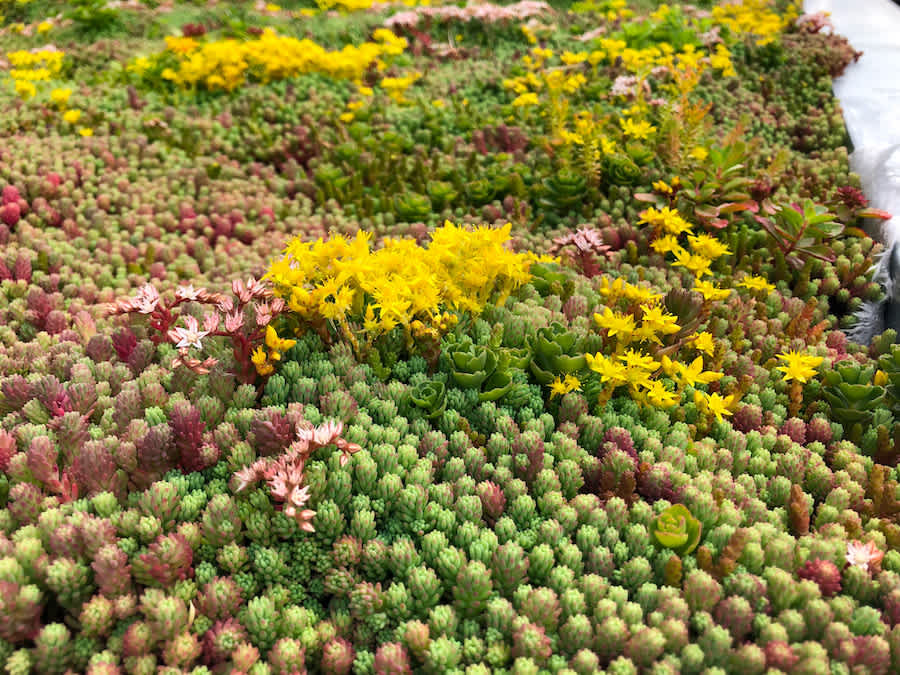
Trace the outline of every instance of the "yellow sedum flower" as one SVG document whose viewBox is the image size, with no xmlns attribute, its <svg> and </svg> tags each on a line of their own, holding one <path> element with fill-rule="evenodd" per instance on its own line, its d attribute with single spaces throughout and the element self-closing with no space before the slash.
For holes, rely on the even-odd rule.
<svg viewBox="0 0 900 675">
<path fill-rule="evenodd" d="M 577 377 L 568 373 L 563 380 L 559 376 L 550 383 L 551 397 L 552 398 L 558 395 L 564 395 L 573 391 L 581 391 L 581 384 Z"/>
<path fill-rule="evenodd" d="M 682 386 L 694 386 L 699 383 L 706 384 L 717 381 L 725 375 L 710 371 L 703 371 L 703 360 L 702 356 L 698 356 L 689 366 L 679 362 L 674 362 L 675 370 L 675 377 Z"/>
<path fill-rule="evenodd" d="M 673 251 L 677 261 L 672 266 L 680 266 L 687 269 L 699 278 L 708 274 L 711 274 L 710 267 L 712 261 L 703 256 L 689 253 L 683 249 Z"/>
<path fill-rule="evenodd" d="M 56 104 L 62 106 L 66 105 L 72 93 L 72 90 L 68 88 L 57 88 L 52 90 L 50 94 L 51 101 Z"/>
<path fill-rule="evenodd" d="M 670 335 L 678 332 L 681 328 L 677 323 L 677 317 L 673 315 L 666 313 L 661 306 L 657 305 L 643 304 L 641 307 L 642 313 L 641 322 L 641 326 L 635 333 L 637 338 L 650 340 L 658 344 L 662 344 L 659 335 Z"/>
<path fill-rule="evenodd" d="M 649 383 L 644 392 L 644 396 L 651 405 L 661 408 L 669 408 L 679 404 L 681 396 L 678 393 L 667 390 L 663 383 L 655 379 Z"/>
<path fill-rule="evenodd" d="M 669 253 L 673 253 L 681 248 L 675 235 L 665 235 L 654 240 L 650 245 L 653 250 L 662 255 Z"/>
<path fill-rule="evenodd" d="M 656 127 L 652 126 L 650 123 L 644 120 L 636 121 L 628 118 L 620 119 L 620 124 L 625 135 L 635 139 L 646 140 L 656 131 Z"/>
<path fill-rule="evenodd" d="M 540 101 L 536 93 L 532 92 L 527 92 L 517 96 L 512 102 L 513 107 L 522 107 L 534 105 L 539 105 Z"/>
<path fill-rule="evenodd" d="M 709 154 L 708 150 L 701 146 L 695 146 L 689 154 L 690 157 L 698 161 L 698 162 L 702 162 L 706 160 Z"/>
<path fill-rule="evenodd" d="M 712 357 L 715 353 L 715 342 L 713 337 L 707 330 L 690 336 L 692 345 L 699 351 L 704 353 Z"/>
<path fill-rule="evenodd" d="M 83 127 L 79 128 L 78 133 L 83 137 L 88 137 L 93 136 L 93 129 L 88 127 Z"/>
<path fill-rule="evenodd" d="M 620 336 L 620 339 L 627 340 L 630 338 L 636 327 L 634 315 L 628 314 L 620 314 L 606 306 L 602 314 L 596 313 L 593 316 L 595 323 L 602 329 L 607 330 L 608 337 L 613 337 Z"/>
<path fill-rule="evenodd" d="M 280 360 L 281 354 L 291 348 L 296 344 L 296 340 L 290 339 L 283 339 L 278 336 L 276 331 L 270 323 L 266 328 L 266 332 L 265 341 L 270 350 L 270 358 L 273 360 Z"/>
<path fill-rule="evenodd" d="M 272 263 L 267 274 L 275 286 L 275 294 L 285 299 L 289 308 L 303 319 L 315 322 L 336 320 L 349 326 L 363 328 L 367 344 L 398 325 L 411 332 L 415 320 L 418 332 L 449 329 L 455 319 L 448 312 L 468 312 L 478 315 L 490 301 L 502 304 L 513 290 L 530 280 L 530 267 L 533 262 L 554 260 L 546 257 L 516 253 L 506 248 L 512 226 L 500 228 L 480 227 L 471 230 L 448 223 L 433 233 L 430 245 L 425 249 L 410 239 L 384 239 L 384 247 L 372 252 L 370 246 L 371 234 L 361 231 L 352 240 L 341 236 L 306 243 L 299 237 L 288 244 L 284 257 Z"/>
<path fill-rule="evenodd" d="M 722 396 L 718 393 L 708 394 L 698 390 L 694 393 L 695 403 L 715 415 L 717 420 L 723 421 L 723 416 L 729 416 L 733 414 L 731 408 L 735 402 L 735 395 Z"/>
<path fill-rule="evenodd" d="M 695 279 L 693 289 L 701 294 L 706 301 L 719 301 L 726 300 L 731 293 L 731 289 L 721 289 L 709 281 L 699 279 Z"/>
<path fill-rule="evenodd" d="M 81 110 L 76 109 L 72 109 L 66 111 L 62 116 L 64 121 L 70 124 L 76 124 L 80 119 L 82 114 Z"/>
<path fill-rule="evenodd" d="M 688 235 L 689 244 L 693 252 L 708 259 L 714 260 L 722 256 L 732 254 L 728 246 L 713 236 L 706 234 Z"/>
<path fill-rule="evenodd" d="M 793 380 L 805 384 L 809 379 L 817 374 L 817 369 L 824 361 L 823 357 L 812 356 L 790 350 L 776 356 L 786 365 L 775 367 L 784 374 L 784 380 L 789 381 Z"/>
<path fill-rule="evenodd" d="M 264 376 L 268 375 L 274 372 L 274 367 L 268 360 L 265 351 L 262 346 L 258 346 L 251 356 L 251 360 L 255 367 L 259 375 Z"/>
<path fill-rule="evenodd" d="M 14 87 L 17 95 L 24 100 L 27 100 L 36 95 L 37 91 L 36 87 L 31 81 L 23 80 L 16 80 Z"/>
<path fill-rule="evenodd" d="M 758 276 L 749 276 L 740 281 L 738 285 L 749 290 L 771 292 L 775 290 L 775 286 L 767 281 L 765 278 Z"/>
</svg>

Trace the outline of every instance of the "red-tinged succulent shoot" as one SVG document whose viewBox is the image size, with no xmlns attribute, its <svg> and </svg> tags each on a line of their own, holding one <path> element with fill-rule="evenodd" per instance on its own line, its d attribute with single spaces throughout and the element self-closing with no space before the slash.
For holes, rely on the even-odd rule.
<svg viewBox="0 0 900 675">
<path fill-rule="evenodd" d="M 841 573 L 839 568 L 831 561 L 816 558 L 805 562 L 803 566 L 797 571 L 797 575 L 802 579 L 814 581 L 818 586 L 821 592 L 824 597 L 831 597 L 841 592 L 842 588 L 841 581 Z"/>
<path fill-rule="evenodd" d="M 227 662 L 234 651 L 247 640 L 247 632 L 235 618 L 228 618 L 217 622 L 203 635 L 203 659 L 206 664 L 211 666 Z"/>
<path fill-rule="evenodd" d="M 185 536 L 178 534 L 169 534 L 159 536 L 148 548 L 147 553 L 140 554 L 133 562 L 133 573 L 136 580 L 143 585 L 166 588 L 178 580 L 183 580 L 192 576 L 193 549 Z"/>
<path fill-rule="evenodd" d="M 186 669 L 195 663 L 202 653 L 202 646 L 197 636 L 189 631 L 185 631 L 168 640 L 163 648 L 162 653 L 163 662 L 168 666 L 182 669 Z"/>
<path fill-rule="evenodd" d="M 322 672 L 331 675 L 348 675 L 351 671 L 355 657 L 355 653 L 351 643 L 342 638 L 336 638 L 326 643 L 322 648 L 322 659 L 321 664 Z"/>
<path fill-rule="evenodd" d="M 374 660 L 374 672 L 378 675 L 412 675 L 412 669 L 409 656 L 403 645 L 397 642 L 382 643 L 376 650 Z"/>
<path fill-rule="evenodd" d="M 764 650 L 766 658 L 766 664 L 767 668 L 774 668 L 786 672 L 790 672 L 792 668 L 796 665 L 799 659 L 794 650 L 790 645 L 783 641 L 772 641 L 765 645 Z"/>
</svg>

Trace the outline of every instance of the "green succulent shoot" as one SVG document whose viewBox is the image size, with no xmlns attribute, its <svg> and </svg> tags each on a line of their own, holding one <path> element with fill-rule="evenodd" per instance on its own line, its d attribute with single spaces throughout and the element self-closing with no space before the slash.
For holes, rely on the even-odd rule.
<svg viewBox="0 0 900 675">
<path fill-rule="evenodd" d="M 443 382 L 436 380 L 427 380 L 415 386 L 410 393 L 410 399 L 416 406 L 424 410 L 428 419 L 434 419 L 442 415 L 446 407 L 446 390 Z"/>
<path fill-rule="evenodd" d="M 676 504 L 663 511 L 655 520 L 653 526 L 653 534 L 658 543 L 664 547 L 674 550 L 676 554 L 683 557 L 694 551 L 700 542 L 702 529 L 702 524 L 698 519 L 694 518 L 688 509 L 682 504 Z"/>
<path fill-rule="evenodd" d="M 574 373 L 586 367 L 586 360 L 580 339 L 570 332 L 566 331 L 561 324 L 554 322 L 550 326 L 540 329 L 529 341 L 533 356 L 530 366 L 531 371 L 538 383 L 547 385 L 559 376 Z"/>
<path fill-rule="evenodd" d="M 505 395 L 512 386 L 512 377 L 510 372 L 510 357 L 503 351 L 498 352 L 487 346 L 470 344 L 452 349 L 450 353 L 452 364 L 451 376 L 458 386 L 465 389 L 480 389 L 479 401 L 494 401 Z"/>
<path fill-rule="evenodd" d="M 872 384 L 875 372 L 875 366 L 864 367 L 848 361 L 836 365 L 832 370 L 823 373 L 824 388 L 822 394 L 831 406 L 834 417 L 843 424 L 865 424 L 871 420 L 873 413 L 883 402 L 885 394 L 884 387 Z"/>
<path fill-rule="evenodd" d="M 546 297 L 552 294 L 560 296 L 563 300 L 568 299 L 572 292 L 573 288 L 572 282 L 562 271 L 558 264 L 552 263 L 536 263 L 531 266 L 530 271 L 532 277 L 530 281 L 531 285 L 535 288 L 542 297 Z"/>
</svg>

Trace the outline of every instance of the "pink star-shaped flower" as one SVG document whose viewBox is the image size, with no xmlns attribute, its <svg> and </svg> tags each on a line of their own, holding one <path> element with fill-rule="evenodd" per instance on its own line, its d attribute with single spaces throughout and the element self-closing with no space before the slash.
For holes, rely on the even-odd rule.
<svg viewBox="0 0 900 675">
<path fill-rule="evenodd" d="M 856 540 L 848 543 L 846 557 L 847 562 L 851 565 L 860 567 L 868 572 L 869 565 L 880 563 L 884 556 L 884 552 L 879 550 L 873 541 L 869 541 L 865 543 Z"/>
</svg>

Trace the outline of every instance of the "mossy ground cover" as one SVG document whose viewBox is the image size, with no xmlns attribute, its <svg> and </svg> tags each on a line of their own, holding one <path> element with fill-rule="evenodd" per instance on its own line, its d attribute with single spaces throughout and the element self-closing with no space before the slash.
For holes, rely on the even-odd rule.
<svg viewBox="0 0 900 675">
<path fill-rule="evenodd" d="M 3 1 L 0 67 L 0 662 L 8 673 L 881 673 L 900 672 L 900 353 L 892 330 L 863 345 L 852 341 L 855 312 L 884 293 L 870 271 L 883 247 L 864 234 L 864 220 L 886 216 L 869 207 L 847 162 L 848 140 L 830 83 L 858 54 L 821 17 L 782 0 L 668 6 L 647 0 L 374 5 L 366 0 L 268 3 Z"/>
</svg>

